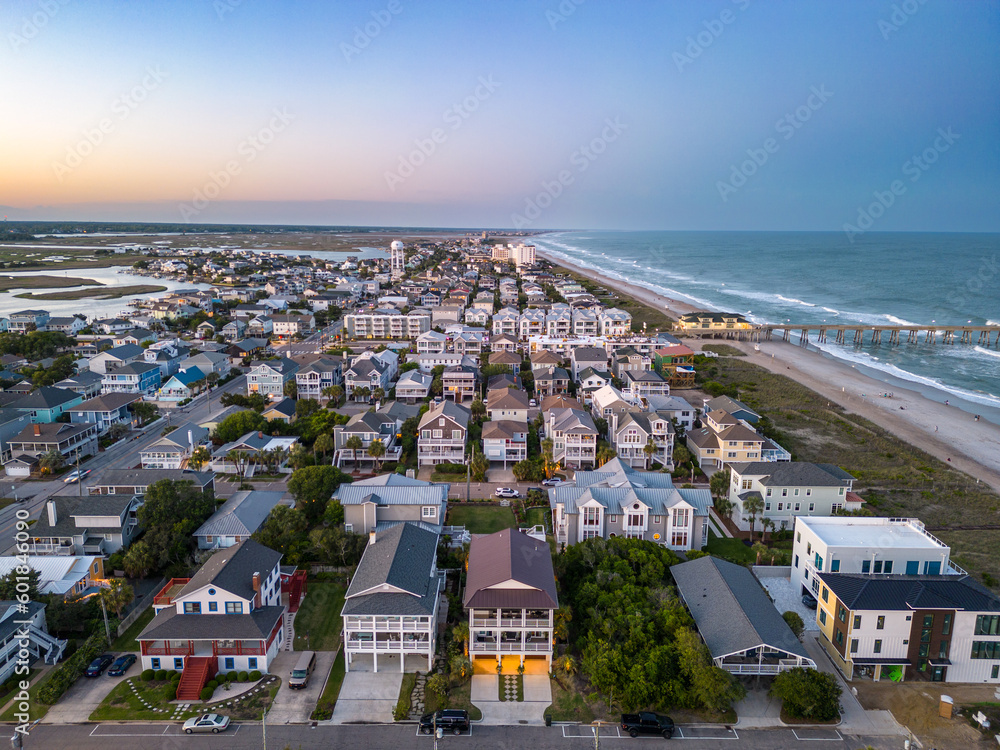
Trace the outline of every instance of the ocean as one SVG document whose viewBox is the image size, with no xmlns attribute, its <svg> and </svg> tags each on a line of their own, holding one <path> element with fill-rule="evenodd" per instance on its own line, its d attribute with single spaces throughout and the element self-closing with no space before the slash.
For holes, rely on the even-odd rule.
<svg viewBox="0 0 1000 750">
<path fill-rule="evenodd" d="M 745 232 L 581 232 L 555 232 L 531 238 L 538 248 L 608 276 L 641 285 L 663 295 L 707 309 L 741 313 L 754 322 L 899 324 L 1000 325 L 1000 234 L 868 233 L 849 243 L 843 233 Z M 949 399 L 970 411 L 982 410 L 995 418 L 1000 408 L 1000 349 L 966 345 L 921 344 L 842 346 L 832 343 L 816 344 L 814 331 L 811 347 L 854 365 L 889 384 L 908 385 L 939 401 Z"/>
</svg>

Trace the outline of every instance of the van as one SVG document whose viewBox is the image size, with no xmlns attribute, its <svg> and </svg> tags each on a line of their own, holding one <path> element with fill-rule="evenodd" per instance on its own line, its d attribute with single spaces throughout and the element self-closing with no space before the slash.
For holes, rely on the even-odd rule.
<svg viewBox="0 0 1000 750">
<path fill-rule="evenodd" d="M 288 684 L 289 689 L 300 689 L 305 688 L 308 684 L 310 676 L 315 668 L 316 660 L 316 656 L 314 651 L 306 651 L 301 654 L 295 667 L 291 672 Z"/>
</svg>

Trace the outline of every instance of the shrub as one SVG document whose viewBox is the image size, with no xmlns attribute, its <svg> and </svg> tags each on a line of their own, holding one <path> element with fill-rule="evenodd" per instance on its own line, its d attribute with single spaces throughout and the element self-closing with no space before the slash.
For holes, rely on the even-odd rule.
<svg viewBox="0 0 1000 750">
<path fill-rule="evenodd" d="M 804 630 L 804 623 L 800 615 L 796 612 L 790 610 L 783 613 L 783 618 L 796 637 L 801 637 Z"/>
<path fill-rule="evenodd" d="M 212 679 L 218 684 L 223 684 L 226 680 L 226 673 L 219 671 L 221 672 L 216 673 Z"/>
<path fill-rule="evenodd" d="M 210 700 L 214 693 L 214 689 L 206 686 L 200 692 L 199 698 L 203 701 Z"/>
<path fill-rule="evenodd" d="M 170 677 L 171 681 L 177 681 L 181 680 L 182 672 L 175 670 L 171 673 Z"/>
<path fill-rule="evenodd" d="M 444 698 L 447 694 L 448 690 L 448 680 L 443 674 L 434 674 L 426 681 L 426 689 L 435 694 L 440 698 Z"/>
<path fill-rule="evenodd" d="M 249 679 L 247 671 L 241 671 L 238 673 L 237 680 L 239 682 L 247 682 Z"/>
<path fill-rule="evenodd" d="M 155 674 L 155 680 L 162 681 L 167 679 L 167 669 L 158 669 Z"/>
<path fill-rule="evenodd" d="M 38 690 L 37 695 L 38 702 L 50 705 L 54 705 L 65 692 L 83 673 L 91 661 L 102 652 L 106 643 L 104 633 L 95 633 L 69 658 L 51 672 L 50 676 Z"/>
<path fill-rule="evenodd" d="M 140 676 L 141 680 L 146 681 L 150 681 L 154 679 L 155 673 L 153 669 L 147 669 L 142 672 Z"/>
<path fill-rule="evenodd" d="M 464 464 L 449 463 L 441 463 L 434 466 L 434 472 L 444 474 L 465 475 L 467 470 Z"/>
<path fill-rule="evenodd" d="M 213 689 L 213 690 L 219 686 L 219 683 L 214 680 L 210 680 L 206 685 L 205 687 L 209 687 Z"/>
<path fill-rule="evenodd" d="M 165 688 L 165 698 L 168 702 L 176 699 L 177 683 L 172 682 Z"/>
<path fill-rule="evenodd" d="M 839 712 L 839 700 L 842 690 L 833 675 L 811 669 L 795 668 L 776 675 L 768 694 L 782 699 L 784 711 L 791 717 L 826 721 L 835 719 Z"/>
<path fill-rule="evenodd" d="M 226 674 L 226 681 L 231 682 L 237 682 L 238 673 L 234 670 L 230 671 Z"/>
<path fill-rule="evenodd" d="M 249 681 L 255 682 L 261 679 L 261 672 L 258 670 L 254 670 L 249 673 Z"/>
</svg>

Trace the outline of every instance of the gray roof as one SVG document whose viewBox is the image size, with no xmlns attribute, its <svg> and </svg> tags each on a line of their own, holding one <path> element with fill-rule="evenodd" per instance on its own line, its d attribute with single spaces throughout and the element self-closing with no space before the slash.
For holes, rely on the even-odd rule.
<svg viewBox="0 0 1000 750">
<path fill-rule="evenodd" d="M 282 554 L 249 539 L 231 547 L 227 548 L 213 554 L 182 589 L 175 598 L 181 597 L 209 585 L 215 586 L 246 600 L 252 600 L 255 595 L 253 588 L 253 573 L 259 573 L 264 580 L 281 559 Z"/>
<path fill-rule="evenodd" d="M 16 401 L 12 406 L 19 409 L 49 409 L 80 398 L 79 394 L 71 390 L 52 386 L 43 386 Z"/>
<path fill-rule="evenodd" d="M 740 475 L 762 476 L 761 484 L 765 486 L 847 486 L 854 478 L 849 473 L 832 464 L 817 464 L 806 462 L 750 462 L 730 465 L 733 473 Z"/>
<path fill-rule="evenodd" d="M 214 480 L 214 472 L 197 472 L 179 469 L 122 469 L 104 471 L 99 481 L 94 482 L 94 486 L 102 487 L 109 486 L 147 486 L 161 480 L 182 481 L 191 481 L 197 486 L 203 488 L 212 484 Z"/>
<path fill-rule="evenodd" d="M 125 359 L 134 358 L 142 356 L 145 350 L 140 346 L 136 344 L 126 344 L 112 348 L 102 353 L 117 359 Z"/>
<path fill-rule="evenodd" d="M 467 408 L 450 401 L 445 401 L 436 407 L 431 407 L 422 417 L 419 424 L 420 428 L 438 418 L 443 416 L 451 419 L 462 427 L 467 429 L 471 415 L 471 411 Z"/>
<path fill-rule="evenodd" d="M 1000 598 L 967 575 L 873 575 L 818 573 L 819 577 L 850 610 L 903 611 L 925 609 L 949 609 L 976 612 L 1000 612 Z"/>
<path fill-rule="evenodd" d="M 342 614 L 377 614 L 428 615 L 434 612 L 438 588 L 438 578 L 432 575 L 435 565 L 438 536 L 433 532 L 409 523 L 401 523 L 377 534 L 375 543 L 367 545 L 346 595 Z M 398 591 L 386 590 L 387 586 Z"/>
<path fill-rule="evenodd" d="M 285 493 L 278 491 L 241 491 L 236 493 L 194 532 L 194 536 L 249 536 L 259 529 L 275 506 L 279 504 Z"/>
<path fill-rule="evenodd" d="M 46 604 L 35 601 L 30 601 L 25 604 L 12 600 L 0 600 L 0 642 L 4 642 L 22 628 L 20 621 L 30 620 L 41 610 L 45 610 Z"/>
<path fill-rule="evenodd" d="M 732 413 L 740 411 L 748 412 L 755 417 L 759 418 L 759 414 L 745 404 L 728 396 L 723 395 L 712 399 L 705 403 L 704 410 L 706 413 L 720 409 Z M 747 420 L 755 423 L 758 419 L 749 419 Z"/>
<path fill-rule="evenodd" d="M 671 572 L 681 596 L 695 620 L 698 630 L 714 658 L 719 658 L 765 645 L 786 653 L 809 659 L 808 653 L 774 606 L 751 571 L 744 567 L 716 558 L 708 556 L 673 566 Z"/>
<path fill-rule="evenodd" d="M 343 505 L 360 505 L 370 501 L 378 505 L 441 505 L 446 503 L 450 486 L 446 483 L 432 483 L 421 480 L 408 478 L 400 474 L 388 473 L 342 485 L 332 495 Z"/>
<path fill-rule="evenodd" d="M 547 542 L 534 539 L 514 529 L 506 529 L 497 533 L 473 538 L 468 557 L 468 570 L 464 607 L 502 607 L 544 609 L 558 609 L 558 602 L 550 549 Z M 501 588 L 508 580 L 523 584 L 520 588 Z"/>
<path fill-rule="evenodd" d="M 243 640 L 267 639 L 284 612 L 284 606 L 270 606 L 254 609 L 251 613 L 239 614 L 179 614 L 173 606 L 160 611 L 137 638 L 141 640 L 161 640 L 220 639 Z"/>
<path fill-rule="evenodd" d="M 94 516 L 121 518 L 122 514 L 132 503 L 136 496 L 132 494 L 119 494 L 119 495 L 71 496 L 57 496 L 50 499 L 56 502 L 57 521 L 56 525 L 50 525 L 47 509 L 44 505 L 41 513 L 31 532 L 38 537 L 70 537 L 83 534 L 87 531 L 87 527 L 78 527 L 74 519 L 79 516 L 96 517 Z M 119 526 L 102 528 L 99 533 L 109 532 L 116 529 L 121 530 Z"/>
</svg>

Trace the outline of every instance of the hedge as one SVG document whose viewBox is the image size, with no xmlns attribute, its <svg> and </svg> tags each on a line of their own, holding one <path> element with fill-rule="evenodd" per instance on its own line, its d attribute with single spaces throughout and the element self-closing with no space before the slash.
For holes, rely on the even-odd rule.
<svg viewBox="0 0 1000 750">
<path fill-rule="evenodd" d="M 180 680 L 182 676 L 182 672 L 175 670 L 170 674 L 170 679 L 173 681 L 178 681 Z"/>
<path fill-rule="evenodd" d="M 231 682 L 237 682 L 238 673 L 234 670 L 230 671 L 226 674 L 226 681 Z"/>
<path fill-rule="evenodd" d="M 205 701 L 210 700 L 215 690 L 206 686 L 200 692 L 200 700 Z"/>
<path fill-rule="evenodd" d="M 215 680 L 211 680 L 204 686 L 212 689 L 216 689 L 219 685 Z"/>
<path fill-rule="evenodd" d="M 240 671 L 238 675 L 238 682 L 247 682 L 249 679 L 248 673 L 245 671 Z"/>
<path fill-rule="evenodd" d="M 261 672 L 258 670 L 254 670 L 249 673 L 249 681 L 255 682 L 261 679 Z"/>
<path fill-rule="evenodd" d="M 160 669 L 155 672 L 155 679 L 159 681 L 165 681 L 167 678 L 167 669 Z"/>
<path fill-rule="evenodd" d="M 37 692 L 37 698 L 39 702 L 51 705 L 55 704 L 59 699 L 82 674 L 90 663 L 103 652 L 106 641 L 104 633 L 95 633 L 70 657 L 52 671 L 49 677 Z"/>
<path fill-rule="evenodd" d="M 152 681 L 155 676 L 155 671 L 152 669 L 143 670 L 140 676 L 141 680 L 146 681 Z"/>
<path fill-rule="evenodd" d="M 433 468 L 434 472 L 437 473 L 446 474 L 465 475 L 467 471 L 467 467 L 463 464 L 447 463 L 436 464 Z"/>
<path fill-rule="evenodd" d="M 165 691 L 165 695 L 167 702 L 172 701 L 176 699 L 177 684 L 173 682 L 167 686 Z"/>
</svg>

